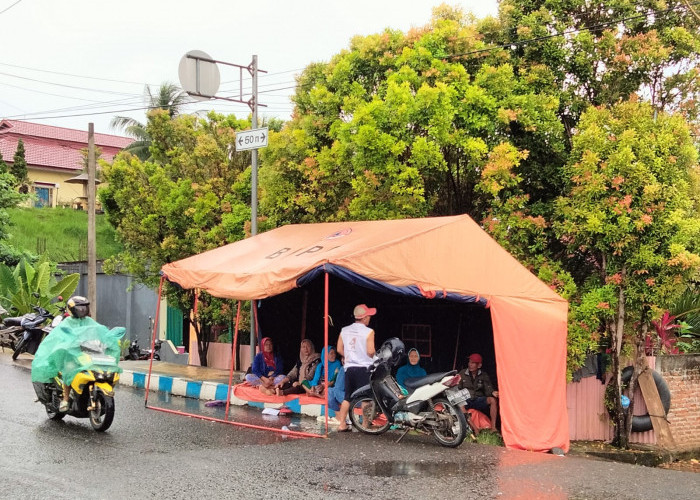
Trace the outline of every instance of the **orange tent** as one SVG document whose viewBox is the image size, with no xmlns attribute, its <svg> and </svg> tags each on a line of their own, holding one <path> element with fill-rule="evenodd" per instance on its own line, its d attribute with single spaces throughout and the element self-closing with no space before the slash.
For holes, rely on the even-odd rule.
<svg viewBox="0 0 700 500">
<path fill-rule="evenodd" d="M 268 298 L 301 286 L 320 273 L 335 275 L 368 286 L 399 294 L 476 303 L 491 309 L 503 438 L 507 447 L 544 452 L 558 446 L 568 452 L 569 444 L 565 378 L 566 368 L 567 302 L 531 273 L 498 244 L 469 217 L 463 216 L 379 221 L 366 221 L 289 225 L 210 251 L 164 265 L 162 269 L 165 278 L 185 288 L 199 288 L 217 297 L 247 300 Z"/>
</svg>

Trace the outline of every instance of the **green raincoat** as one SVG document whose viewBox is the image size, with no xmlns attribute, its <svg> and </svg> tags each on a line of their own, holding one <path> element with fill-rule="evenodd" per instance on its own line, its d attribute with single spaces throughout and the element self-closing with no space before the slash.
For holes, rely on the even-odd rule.
<svg viewBox="0 0 700 500">
<path fill-rule="evenodd" d="M 84 370 L 96 369 L 120 373 L 122 370 L 118 365 L 121 352 L 119 341 L 125 333 L 125 328 L 121 327 L 110 329 L 88 317 L 78 319 L 72 317 L 68 317 L 52 330 L 39 346 L 32 363 L 32 382 L 49 383 L 60 371 L 65 385 L 70 385 L 76 374 Z"/>
</svg>

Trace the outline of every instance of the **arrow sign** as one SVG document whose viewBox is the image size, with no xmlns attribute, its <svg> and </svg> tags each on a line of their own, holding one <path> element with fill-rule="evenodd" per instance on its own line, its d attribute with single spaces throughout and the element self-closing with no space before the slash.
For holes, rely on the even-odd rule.
<svg viewBox="0 0 700 500">
<path fill-rule="evenodd" d="M 236 137 L 235 142 L 237 151 L 249 150 L 267 147 L 268 143 L 268 128 L 262 128 L 236 132 Z"/>
</svg>

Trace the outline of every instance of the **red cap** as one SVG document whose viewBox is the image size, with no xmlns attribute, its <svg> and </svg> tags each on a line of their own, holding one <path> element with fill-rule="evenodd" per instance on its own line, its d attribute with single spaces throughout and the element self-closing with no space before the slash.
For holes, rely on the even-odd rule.
<svg viewBox="0 0 700 500">
<path fill-rule="evenodd" d="M 482 363 L 482 359 L 481 355 L 477 353 L 474 353 L 470 355 L 468 359 L 471 361 L 478 363 Z"/>
<path fill-rule="evenodd" d="M 368 316 L 372 316 L 376 314 L 377 310 L 376 308 L 370 308 L 365 304 L 360 304 L 355 307 L 353 312 L 355 319 L 362 319 Z"/>
</svg>

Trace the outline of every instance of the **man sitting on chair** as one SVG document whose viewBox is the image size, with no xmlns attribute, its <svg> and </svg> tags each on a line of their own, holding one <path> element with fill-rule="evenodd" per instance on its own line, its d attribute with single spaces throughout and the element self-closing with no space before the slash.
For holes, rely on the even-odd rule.
<svg viewBox="0 0 700 500">
<path fill-rule="evenodd" d="M 469 390 L 470 396 L 466 403 L 466 409 L 475 409 L 485 414 L 490 416 L 491 431 L 497 431 L 496 426 L 496 421 L 498 414 L 498 391 L 494 391 L 489 375 L 485 372 L 481 370 L 482 364 L 482 358 L 480 354 L 474 353 L 469 356 L 467 368 L 458 373 L 461 377 L 460 388 L 465 388 Z"/>
</svg>

